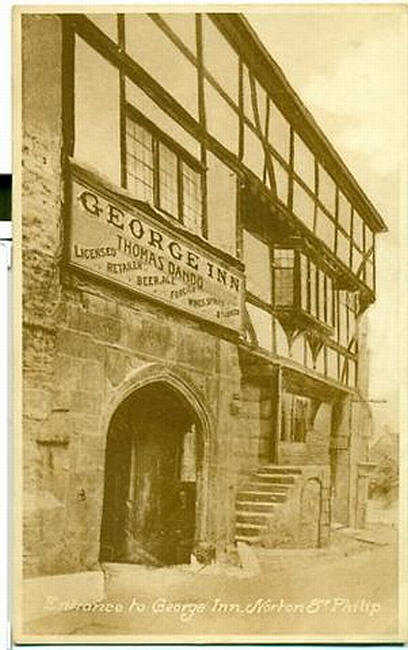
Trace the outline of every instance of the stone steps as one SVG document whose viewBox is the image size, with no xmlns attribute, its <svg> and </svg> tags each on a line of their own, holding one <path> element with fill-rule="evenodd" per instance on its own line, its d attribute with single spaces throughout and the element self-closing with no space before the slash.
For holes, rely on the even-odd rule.
<svg viewBox="0 0 408 650">
<path fill-rule="evenodd" d="M 235 537 L 236 542 L 243 542 L 250 545 L 254 545 L 258 544 L 261 540 L 260 536 L 258 535 L 252 535 L 243 534 L 245 535 L 236 534 Z"/>
<path fill-rule="evenodd" d="M 268 520 L 272 515 L 272 513 L 262 513 L 246 512 L 238 511 L 236 515 L 236 525 L 247 524 L 255 524 L 263 526 L 268 526 Z"/>
<path fill-rule="evenodd" d="M 279 475 L 264 473 L 257 472 L 251 480 L 251 484 L 254 480 L 259 483 L 272 484 L 278 486 L 282 486 L 284 487 L 288 485 L 293 485 L 295 482 L 295 477 L 290 475 Z"/>
<path fill-rule="evenodd" d="M 275 506 L 274 502 L 268 502 L 247 500 L 243 500 L 237 499 L 236 503 L 236 507 L 237 513 L 240 512 L 249 511 L 255 513 L 272 513 Z"/>
<path fill-rule="evenodd" d="M 240 523 L 236 523 L 236 535 L 243 537 L 258 537 L 259 539 L 260 534 L 267 531 L 267 525 L 260 524 Z"/>
<path fill-rule="evenodd" d="M 236 531 L 235 540 L 254 545 L 259 544 L 262 540 L 262 535 L 268 531 L 268 527 L 275 508 L 280 508 L 290 497 L 291 490 L 295 485 L 302 473 L 301 468 L 292 466 L 279 466 L 267 465 L 255 471 L 245 485 L 238 491 L 236 499 Z"/>
<path fill-rule="evenodd" d="M 267 491 L 262 491 L 252 488 L 250 489 L 243 490 L 238 493 L 237 500 L 240 501 L 242 500 L 269 503 L 277 503 L 282 502 L 286 500 L 286 493 Z"/>
<path fill-rule="evenodd" d="M 295 475 L 302 475 L 302 469 L 298 467 L 294 466 L 282 466 L 266 465 L 256 471 L 257 474 L 261 473 L 278 474 L 284 475 L 288 474 Z"/>
<path fill-rule="evenodd" d="M 275 483 L 269 482 L 258 481 L 257 477 L 252 481 L 244 485 L 241 491 L 252 491 L 257 490 L 264 492 L 273 492 L 277 494 L 286 494 L 290 486 L 295 484 L 288 484 L 284 486 L 280 485 L 276 485 Z"/>
</svg>

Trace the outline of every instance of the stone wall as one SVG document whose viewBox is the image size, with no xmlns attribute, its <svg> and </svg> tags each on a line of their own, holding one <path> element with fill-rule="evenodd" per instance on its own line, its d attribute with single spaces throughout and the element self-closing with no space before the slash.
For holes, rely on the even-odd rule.
<svg viewBox="0 0 408 650">
<path fill-rule="evenodd" d="M 333 521 L 355 527 L 357 520 L 357 507 L 359 472 L 358 463 L 368 461 L 368 445 L 372 427 L 372 421 L 369 406 L 360 398 L 350 396 L 335 404 L 333 421 L 331 445 L 332 494 L 333 512 Z M 359 523 L 364 522 L 364 516 L 359 518 Z"/>
<path fill-rule="evenodd" d="M 236 346 L 207 331 L 196 322 L 98 282 L 93 283 L 68 272 L 62 263 L 64 215 L 62 113 L 62 36 L 60 19 L 55 16 L 32 16 L 24 17 L 23 58 L 24 137 L 23 152 L 23 344 L 24 388 L 23 406 L 24 506 L 24 563 L 26 576 L 33 576 L 95 569 L 98 563 L 106 438 L 110 415 L 109 408 L 125 383 L 146 364 L 156 362 L 181 376 L 201 397 L 213 425 L 210 442 L 208 503 L 208 540 L 217 547 L 233 539 L 236 476 L 232 444 L 237 436 L 239 417 L 233 406 L 240 393 L 240 372 Z"/>
<path fill-rule="evenodd" d="M 240 388 L 240 399 L 239 414 L 240 423 L 234 443 L 234 459 L 238 472 L 246 474 L 256 468 L 271 462 L 271 449 L 273 434 L 273 413 L 276 409 L 275 398 L 268 385 L 259 385 L 243 378 Z"/>
<path fill-rule="evenodd" d="M 236 346 L 204 331 L 196 324 L 176 315 L 171 315 L 131 297 L 119 299 L 115 291 L 65 276 L 59 311 L 59 319 L 49 364 L 50 372 L 47 391 L 38 378 L 38 389 L 25 404 L 27 419 L 42 423 L 32 430 L 37 470 L 32 472 L 33 508 L 41 538 L 32 541 L 31 553 L 37 556 L 37 567 L 29 574 L 94 569 L 98 561 L 103 492 L 105 452 L 109 407 L 125 383 L 148 363 L 160 363 L 171 372 L 177 373 L 193 386 L 211 416 L 213 427 L 210 451 L 209 504 L 209 540 L 216 546 L 232 539 L 236 472 L 231 444 L 238 421 L 233 409 L 234 396 L 240 392 L 240 377 Z"/>
<path fill-rule="evenodd" d="M 62 39 L 60 20 L 55 16 L 23 16 L 22 49 L 23 134 L 22 150 L 23 159 L 22 176 L 23 290 L 23 368 L 24 372 L 23 395 L 23 431 L 24 529 L 24 564 L 29 575 L 57 570 L 52 560 L 45 568 L 43 542 L 44 538 L 43 523 L 51 530 L 56 531 L 63 521 L 65 514 L 60 499 L 67 476 L 64 467 L 64 445 L 59 441 L 52 452 L 47 440 L 55 390 L 54 365 L 57 327 L 61 294 L 59 275 L 59 264 L 62 247 L 62 209 L 63 197 L 61 177 L 62 137 L 61 63 Z M 49 475 L 58 466 L 59 481 L 55 488 L 56 496 L 50 499 L 48 493 Z M 61 438 L 65 435 L 64 426 L 58 430 Z"/>
<path fill-rule="evenodd" d="M 289 489 L 287 501 L 277 505 L 269 520 L 268 528 L 262 539 L 263 545 L 268 548 L 305 548 L 324 547 L 329 543 L 330 535 L 330 472 L 327 466 L 309 464 L 297 467 L 302 471 L 296 480 L 295 484 Z"/>
</svg>

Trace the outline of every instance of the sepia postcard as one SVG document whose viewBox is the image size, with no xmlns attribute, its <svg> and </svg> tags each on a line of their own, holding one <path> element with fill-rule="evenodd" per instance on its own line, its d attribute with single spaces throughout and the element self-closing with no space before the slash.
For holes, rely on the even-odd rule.
<svg viewBox="0 0 408 650">
<path fill-rule="evenodd" d="M 18 643 L 143 643 L 406 642 L 406 586 L 407 216 L 408 16 L 407 5 L 151 5 L 17 7 L 14 11 L 14 149 L 15 289 L 14 358 L 15 375 L 13 640 Z"/>
</svg>

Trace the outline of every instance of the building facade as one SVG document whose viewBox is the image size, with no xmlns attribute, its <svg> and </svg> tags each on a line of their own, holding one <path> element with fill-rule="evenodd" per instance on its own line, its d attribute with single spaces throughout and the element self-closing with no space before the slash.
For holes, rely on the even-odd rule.
<svg viewBox="0 0 408 650">
<path fill-rule="evenodd" d="M 366 404 L 368 359 L 363 315 L 375 298 L 375 235 L 386 229 L 381 218 L 243 17 L 237 14 L 133 14 L 99 14 L 27 15 L 22 17 L 22 99 L 23 347 L 24 573 L 27 578 L 97 574 L 103 562 L 129 562 L 165 565 L 189 561 L 191 552 L 204 562 L 224 554 L 239 540 L 268 547 L 322 546 L 329 542 L 331 523 L 364 526 L 371 414 Z"/>
</svg>

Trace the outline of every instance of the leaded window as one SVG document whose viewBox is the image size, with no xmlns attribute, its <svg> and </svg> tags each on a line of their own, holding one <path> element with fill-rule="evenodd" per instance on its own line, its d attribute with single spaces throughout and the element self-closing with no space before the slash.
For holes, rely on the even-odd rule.
<svg viewBox="0 0 408 650">
<path fill-rule="evenodd" d="M 203 198 L 202 193 L 202 171 L 198 162 L 194 161 L 191 156 L 185 153 L 166 136 L 149 125 L 128 116 L 126 123 L 126 176 L 128 190 L 139 200 L 150 203 L 167 215 L 180 221 L 189 230 L 198 234 L 202 233 Z"/>
</svg>

